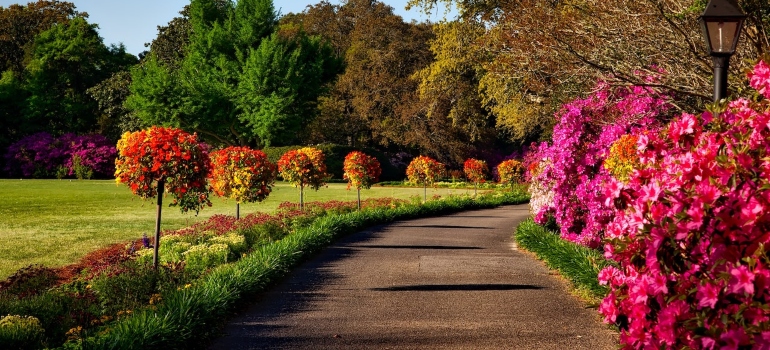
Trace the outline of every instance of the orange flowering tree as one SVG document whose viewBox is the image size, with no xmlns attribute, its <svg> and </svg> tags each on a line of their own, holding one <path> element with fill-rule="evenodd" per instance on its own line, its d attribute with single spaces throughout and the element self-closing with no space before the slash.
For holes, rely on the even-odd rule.
<svg viewBox="0 0 770 350">
<path fill-rule="evenodd" d="M 414 184 L 423 185 L 424 189 L 424 200 L 427 200 L 427 187 L 437 181 L 445 175 L 445 165 L 427 156 L 418 156 L 411 161 L 407 168 L 407 173 L 408 181 Z"/>
<path fill-rule="evenodd" d="M 464 163 L 463 169 L 467 179 L 474 183 L 474 193 L 476 194 L 478 184 L 486 181 L 488 171 L 488 167 L 485 161 L 471 158 L 468 158 Z"/>
<path fill-rule="evenodd" d="M 514 159 L 510 159 L 502 162 L 497 166 L 497 170 L 500 182 L 504 184 L 510 184 L 512 188 L 513 185 L 521 181 L 524 173 L 524 168 L 521 162 Z"/>
<path fill-rule="evenodd" d="M 277 174 L 277 166 L 270 162 L 264 152 L 246 147 L 229 147 L 211 152 L 212 170 L 209 177 L 211 189 L 219 196 L 235 199 L 236 203 L 236 219 L 239 219 L 239 205 L 243 202 L 260 202 L 269 196 Z"/>
<path fill-rule="evenodd" d="M 374 157 L 370 156 L 358 151 L 352 151 L 344 159 L 343 167 L 344 173 L 342 178 L 348 180 L 348 184 L 347 188 L 355 187 L 357 190 L 358 206 L 359 210 L 361 206 L 360 192 L 361 188 L 368 189 L 377 182 L 381 173 L 380 162 Z"/>
<path fill-rule="evenodd" d="M 325 185 L 329 176 L 326 172 L 325 157 L 322 151 L 318 149 L 309 147 L 289 151 L 282 155 L 278 162 L 278 169 L 284 180 L 293 183 L 294 186 L 300 188 L 300 210 L 304 209 L 304 188 L 309 187 L 316 190 Z"/>
<path fill-rule="evenodd" d="M 157 197 L 157 209 L 155 239 L 155 252 L 154 263 L 157 268 L 157 250 L 159 239 L 163 192 L 166 190 L 174 197 L 169 206 L 179 206 L 182 212 L 193 210 L 197 212 L 206 205 L 210 206 L 209 191 L 206 180 L 210 167 L 210 161 L 206 148 L 197 140 L 197 135 L 187 133 L 179 129 L 162 127 L 152 127 L 146 130 L 125 133 L 117 143 L 118 155 L 115 161 L 116 166 L 115 175 L 117 184 L 126 183 L 133 193 L 144 199 Z"/>
</svg>

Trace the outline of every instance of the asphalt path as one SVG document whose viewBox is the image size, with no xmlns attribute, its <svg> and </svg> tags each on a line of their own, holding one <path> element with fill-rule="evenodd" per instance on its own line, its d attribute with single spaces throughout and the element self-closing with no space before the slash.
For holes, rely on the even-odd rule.
<svg viewBox="0 0 770 350">
<path fill-rule="evenodd" d="M 253 303 L 230 321 L 223 331 L 223 336 L 212 343 L 209 349 L 571 349 L 617 349 L 617 335 L 601 322 L 595 309 L 588 308 L 568 293 L 566 284 L 530 255 L 517 250 L 512 240 L 513 228 L 529 214 L 527 204 L 463 212 L 446 216 L 403 221 L 376 227 L 345 237 L 296 269 L 275 287 L 254 297 Z"/>
</svg>

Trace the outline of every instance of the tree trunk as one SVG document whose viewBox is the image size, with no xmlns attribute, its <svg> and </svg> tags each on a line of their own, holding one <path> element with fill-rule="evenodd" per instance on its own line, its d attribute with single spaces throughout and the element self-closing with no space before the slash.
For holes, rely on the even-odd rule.
<svg viewBox="0 0 770 350">
<path fill-rule="evenodd" d="M 304 186 L 302 185 L 300 185 L 300 211 L 304 211 Z"/>
<path fill-rule="evenodd" d="M 239 220 L 240 216 L 239 213 L 240 215 L 240 204 L 238 201 L 236 204 L 236 220 Z"/>
<path fill-rule="evenodd" d="M 159 261 L 160 229 L 161 221 L 162 204 L 162 200 L 164 191 L 164 182 L 165 181 L 161 180 L 157 182 L 158 189 L 157 190 L 157 208 L 156 221 L 154 241 L 153 247 L 154 251 L 153 262 L 153 267 L 156 271 L 158 269 Z"/>
<path fill-rule="evenodd" d="M 357 195 L 358 209 L 360 212 L 361 208 L 361 201 L 360 188 L 358 188 L 357 191 Z"/>
</svg>

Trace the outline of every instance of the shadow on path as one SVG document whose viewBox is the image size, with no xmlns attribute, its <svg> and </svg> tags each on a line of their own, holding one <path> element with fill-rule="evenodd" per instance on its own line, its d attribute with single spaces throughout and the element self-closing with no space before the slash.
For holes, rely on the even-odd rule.
<svg viewBox="0 0 770 350">
<path fill-rule="evenodd" d="M 462 284 L 458 285 L 418 285 L 396 286 L 381 288 L 371 288 L 372 291 L 428 291 L 432 292 L 439 291 L 499 291 L 522 290 L 536 290 L 543 289 L 543 287 L 532 285 L 506 284 Z"/>
</svg>

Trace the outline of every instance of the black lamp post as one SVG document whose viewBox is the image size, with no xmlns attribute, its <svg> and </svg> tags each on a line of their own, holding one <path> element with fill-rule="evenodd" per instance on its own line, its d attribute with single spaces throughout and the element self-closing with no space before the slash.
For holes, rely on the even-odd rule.
<svg viewBox="0 0 770 350">
<path fill-rule="evenodd" d="M 740 8 L 734 0 L 710 0 L 704 12 L 699 18 L 707 48 L 712 58 L 714 65 L 714 102 L 718 101 L 726 97 L 727 93 L 727 76 L 729 65 L 729 59 L 735 53 L 735 49 L 741 32 L 744 20 L 748 16 L 742 12 Z"/>
</svg>

